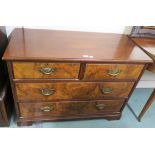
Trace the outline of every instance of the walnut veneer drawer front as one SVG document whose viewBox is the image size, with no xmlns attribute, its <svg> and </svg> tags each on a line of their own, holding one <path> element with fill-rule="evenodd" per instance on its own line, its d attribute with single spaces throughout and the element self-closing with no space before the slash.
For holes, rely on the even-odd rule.
<svg viewBox="0 0 155 155">
<path fill-rule="evenodd" d="M 48 78 L 57 79 L 55 78 L 62 79 L 69 79 L 78 78 L 79 71 L 80 65 L 79 63 L 45 63 L 21 62 L 13 62 L 14 79 L 15 78 Z"/>
<path fill-rule="evenodd" d="M 120 112 L 120 110 L 123 104 L 124 100 L 105 100 L 101 101 L 89 101 L 91 102 L 85 101 L 79 101 L 61 102 L 43 103 L 19 103 L 20 112 L 22 117 L 41 116 L 62 116 L 73 115 L 92 114 L 101 114 L 111 112 Z"/>
<path fill-rule="evenodd" d="M 127 64 L 88 64 L 87 63 L 86 68 L 84 79 L 90 80 L 101 79 L 137 79 L 139 76 L 144 66 L 144 65 Z"/>
<path fill-rule="evenodd" d="M 30 100 L 39 101 L 48 101 L 56 99 L 75 99 L 73 100 L 80 99 L 102 99 L 105 97 L 127 97 L 131 90 L 134 84 L 133 82 L 100 82 L 102 83 L 96 82 L 65 82 L 67 83 L 61 82 L 63 83 L 58 82 L 60 83 L 16 83 L 16 85 L 17 97 L 19 101 L 32 101 Z"/>
</svg>

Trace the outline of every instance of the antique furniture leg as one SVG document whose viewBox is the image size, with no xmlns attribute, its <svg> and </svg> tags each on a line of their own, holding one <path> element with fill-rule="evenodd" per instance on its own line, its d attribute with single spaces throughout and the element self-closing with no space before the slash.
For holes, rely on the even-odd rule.
<svg viewBox="0 0 155 155">
<path fill-rule="evenodd" d="M 145 113 L 155 100 L 155 88 L 152 93 L 147 102 L 140 113 L 138 117 L 138 120 L 141 121 L 141 119 Z"/>
</svg>

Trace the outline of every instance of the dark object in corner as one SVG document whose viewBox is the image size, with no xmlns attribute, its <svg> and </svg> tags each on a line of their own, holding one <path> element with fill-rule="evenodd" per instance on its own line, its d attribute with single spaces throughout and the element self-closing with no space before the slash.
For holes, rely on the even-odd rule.
<svg viewBox="0 0 155 155">
<path fill-rule="evenodd" d="M 3 126 L 9 126 L 10 122 L 11 114 L 12 113 L 13 101 L 11 89 L 10 84 L 8 79 L 8 75 L 6 63 L 3 60 L 2 62 L 2 57 L 6 48 L 8 41 L 7 37 L 5 33 L 5 27 L 0 26 L 0 127 Z"/>
<path fill-rule="evenodd" d="M 151 38 L 155 38 L 155 26 L 133 26 L 132 32 L 131 33 L 131 37 L 140 37 Z"/>
<path fill-rule="evenodd" d="M 11 117 L 13 104 L 11 103 L 13 103 L 11 89 L 9 83 L 7 83 L 3 88 L 0 93 L 0 126 L 9 126 L 10 124 L 10 119 Z"/>
</svg>

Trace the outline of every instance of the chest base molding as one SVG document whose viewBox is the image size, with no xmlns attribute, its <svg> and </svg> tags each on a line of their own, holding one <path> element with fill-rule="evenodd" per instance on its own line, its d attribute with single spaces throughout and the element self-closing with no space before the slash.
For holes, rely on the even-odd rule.
<svg viewBox="0 0 155 155">
<path fill-rule="evenodd" d="M 92 115 L 84 115 L 80 117 L 78 116 L 73 116 L 57 117 L 51 117 L 53 118 L 47 117 L 43 117 L 45 118 L 40 117 L 34 118 L 35 117 L 23 118 L 18 118 L 17 121 L 17 125 L 20 126 L 32 126 L 34 122 L 36 123 L 45 122 L 49 122 L 54 121 L 52 122 L 59 121 L 71 121 L 76 120 L 74 121 L 83 120 L 99 119 L 105 119 L 109 121 L 115 120 L 119 120 L 121 117 L 121 113 L 111 113 L 113 114 L 108 114 Z"/>
</svg>

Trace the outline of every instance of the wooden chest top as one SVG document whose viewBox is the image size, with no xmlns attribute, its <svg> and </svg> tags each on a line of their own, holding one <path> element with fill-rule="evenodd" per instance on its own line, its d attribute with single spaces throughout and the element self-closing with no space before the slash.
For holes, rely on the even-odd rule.
<svg viewBox="0 0 155 155">
<path fill-rule="evenodd" d="M 19 28 L 14 30 L 12 34 L 11 39 L 3 57 L 4 60 L 17 60 L 40 61 L 80 61 L 109 62 L 113 61 L 114 62 L 124 62 L 149 63 L 153 61 L 137 46 L 125 35 L 115 34 L 87 32 L 83 32 L 65 31 L 56 30 L 22 29 Z"/>
</svg>

